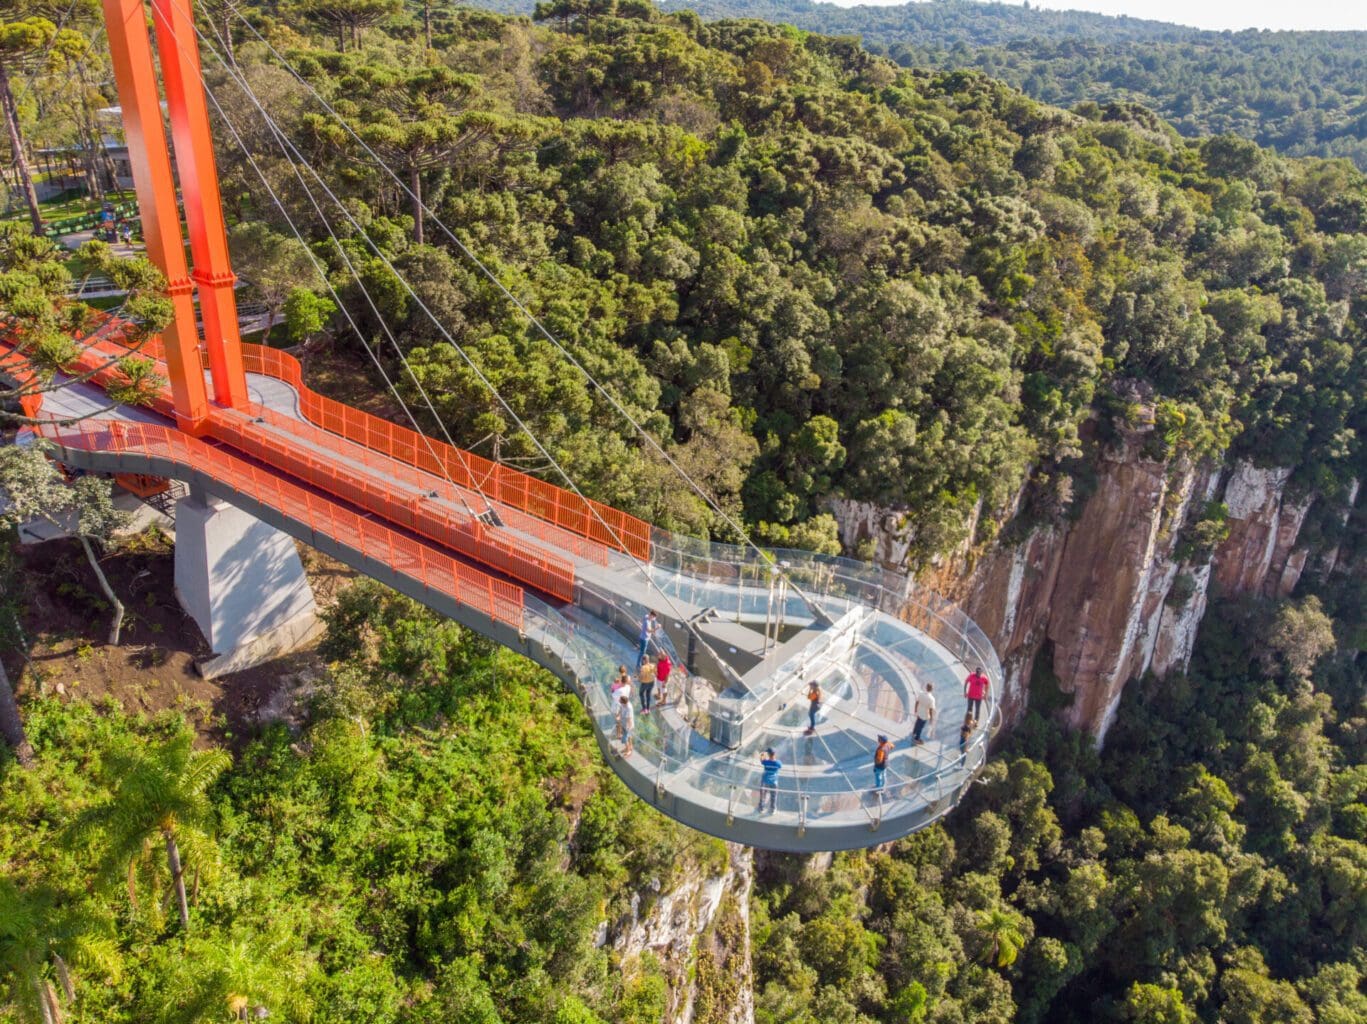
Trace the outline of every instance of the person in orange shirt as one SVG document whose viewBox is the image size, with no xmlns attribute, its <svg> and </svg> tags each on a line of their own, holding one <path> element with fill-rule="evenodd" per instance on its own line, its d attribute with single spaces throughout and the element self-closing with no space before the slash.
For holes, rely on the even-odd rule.
<svg viewBox="0 0 1367 1024">
<path fill-rule="evenodd" d="M 816 729 L 816 719 L 822 703 L 822 692 L 818 683 L 814 681 L 809 686 L 807 696 L 809 703 L 809 726 L 805 733 L 809 735 L 814 733 Z"/>
<path fill-rule="evenodd" d="M 878 735 L 878 743 L 874 753 L 874 791 L 882 790 L 884 787 L 887 764 L 893 745 L 885 735 Z"/>
</svg>

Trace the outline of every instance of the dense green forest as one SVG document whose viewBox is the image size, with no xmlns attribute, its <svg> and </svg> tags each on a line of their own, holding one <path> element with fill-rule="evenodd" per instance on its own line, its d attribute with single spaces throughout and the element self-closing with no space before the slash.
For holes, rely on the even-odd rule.
<svg viewBox="0 0 1367 1024">
<path fill-rule="evenodd" d="M 790 858 L 773 863 L 759 886 L 755 961 L 761 987 L 757 1020 L 765 1022 L 897 1021 L 1077 1022 L 1349 1024 L 1367 1014 L 1363 959 L 1367 902 L 1365 725 L 1361 679 L 1332 667 L 1312 676 L 1311 663 L 1327 642 L 1328 620 L 1312 598 L 1280 609 L 1227 606 L 1205 624 L 1191 674 L 1130 688 L 1103 755 L 1034 714 L 1015 731 L 1007 750 L 946 826 L 922 832 L 877 853 L 837 857 L 830 872 L 812 873 Z"/>
<path fill-rule="evenodd" d="M 1188 136 L 1236 133 L 1289 154 L 1348 157 L 1367 169 L 1367 32 L 1210 32 L 1159 22 L 1074 11 L 1053 11 L 967 0 L 931 0 L 895 6 L 844 7 L 807 0 L 669 0 L 665 10 L 694 10 L 707 19 L 758 18 L 825 34 L 860 36 L 865 46 L 909 67 L 975 68 L 1021 89 L 1034 99 L 1070 108 L 1083 103 L 1136 102 L 1157 112 Z M 480 6 L 531 13 L 533 2 L 481 2 Z"/>
<path fill-rule="evenodd" d="M 905 511 L 918 560 L 965 541 L 979 502 L 984 539 L 1030 477 L 1033 515 L 1064 513 L 1087 487 L 1089 454 L 1079 428 L 1098 407 L 1111 419 L 1157 418 L 1150 454 L 1157 458 L 1226 451 L 1289 467 L 1332 499 L 1360 469 L 1363 283 L 1367 278 L 1367 180 L 1346 161 L 1288 161 L 1235 136 L 1188 142 L 1143 108 L 1120 104 L 1069 115 L 973 72 L 904 71 L 853 44 L 754 21 L 704 24 L 691 14 L 663 16 L 643 3 L 597 17 L 566 4 L 543 9 L 544 27 L 461 10 L 436 26 L 437 63 L 412 65 L 416 29 L 368 30 L 362 49 L 320 49 L 263 15 L 262 23 L 305 76 L 407 180 L 415 176 L 433 209 L 693 474 L 772 542 L 830 549 L 834 525 L 819 503 L 833 492 Z M 369 236 L 330 207 L 349 260 L 378 294 L 371 311 L 252 108 L 219 72 L 215 92 L 320 256 L 362 329 L 379 338 L 377 314 L 394 328 L 455 434 L 535 469 L 538 457 L 416 304 L 387 282 L 380 254 L 391 260 L 577 480 L 601 498 L 671 528 L 714 532 L 719 525 L 581 378 L 558 371 L 559 357 L 431 224 L 415 225 L 412 203 L 300 87 L 244 40 L 237 51 L 254 82 Z M 287 233 L 235 146 L 223 147 L 230 214 Z"/>
<path fill-rule="evenodd" d="M 216 51 L 204 58 L 220 118 L 220 160 L 238 264 L 269 306 L 316 313 L 327 294 L 302 248 L 309 245 L 366 341 L 393 360 L 382 326 L 392 330 L 453 433 L 481 452 L 542 472 L 545 460 L 445 339 L 457 341 L 586 491 L 671 529 L 724 534 L 716 515 L 643 448 L 639 437 L 451 243 L 448 227 L 700 482 L 768 542 L 833 550 L 835 524 L 821 502 L 838 494 L 903 512 L 914 566 L 966 541 L 990 539 L 1029 482 L 1026 516 L 1046 519 L 1074 509 L 1111 423 L 1157 422 L 1147 453 L 1156 459 L 1229 453 L 1296 469 L 1298 485 L 1323 491 L 1325 516 L 1362 468 L 1364 283 L 1367 279 L 1367 179 L 1346 161 L 1287 160 L 1235 136 L 1186 141 L 1145 108 L 1123 103 L 1063 112 L 972 71 L 904 70 L 852 43 L 755 21 L 705 24 L 694 14 L 663 15 L 645 2 L 586 9 L 566 0 L 542 7 L 540 25 L 454 7 L 434 12 L 427 55 L 422 22 L 371 3 L 268 8 L 232 23 L 233 60 L 336 196 L 310 195 Z M 58 113 L 59 74 L 20 97 L 38 131 Z M 441 221 L 435 224 L 375 164 L 361 142 L 418 189 Z M 335 344 L 360 355 L 360 339 L 334 315 Z M 258 32 L 301 72 L 295 81 L 263 47 Z M 396 285 L 388 260 L 413 284 L 420 303 Z M 324 112 L 309 90 L 329 100 L 350 131 Z M 1104 430 L 1080 429 L 1099 410 Z M 302 12 L 319 34 L 299 34 Z"/>
<path fill-rule="evenodd" d="M 660 964 L 648 955 L 621 960 L 598 941 L 600 921 L 617 928 L 687 874 L 725 866 L 722 844 L 673 825 L 634 799 L 601 764 L 579 706 L 550 676 L 369 583 L 346 593 L 331 614 L 323 653 L 335 660 L 298 735 L 276 725 L 235 754 L 195 749 L 178 714 L 139 719 L 117 708 L 43 698 L 25 706 L 38 766 L 27 771 L 0 759 L 0 993 L 0 1020 L 34 1021 L 35 985 L 69 985 L 73 1021 L 222 1021 L 264 1005 L 276 1021 L 642 1023 L 661 1021 L 668 991 Z M 1316 662 L 1332 640 L 1326 615 L 1313 597 L 1277 608 L 1228 606 L 1205 629 L 1191 675 L 1131 689 L 1104 755 L 1032 714 L 950 821 L 871 853 L 842 854 L 823 872 L 800 858 L 762 856 L 751 911 L 759 1024 L 1058 1021 L 1355 1024 L 1367 1013 L 1363 951 L 1367 938 L 1367 724 L 1360 680 L 1343 661 Z M 735 967 L 700 954 L 699 1024 L 725 1020 L 736 994 Z M 162 840 L 166 820 L 185 857 L 190 930 L 178 926 Z M 736 907 L 724 908 L 716 931 L 735 937 Z"/>
<path fill-rule="evenodd" d="M 1337 517 L 1363 462 L 1367 179 L 1346 160 L 1290 160 L 1230 134 L 1193 142 L 1134 103 L 1052 108 L 978 72 L 904 69 L 853 44 L 774 25 L 662 14 L 643 0 L 597 6 L 554 0 L 534 22 L 443 6 L 426 48 L 422 18 L 373 0 L 251 6 L 252 23 L 616 396 L 762 539 L 830 550 L 838 545 L 823 499 L 844 494 L 904 513 L 919 561 L 1001 529 L 1068 516 L 1093 483 L 1095 460 L 1121 426 L 1153 423 L 1145 457 L 1172 460 L 1229 454 L 1295 469 L 1294 487 L 1317 490 L 1315 536 L 1352 545 L 1361 523 Z M 647 957 L 621 962 L 597 937 L 684 873 L 722 866 L 726 850 L 634 802 L 600 763 L 580 706 L 544 674 L 373 585 L 359 584 L 333 607 L 321 653 L 330 665 L 298 734 L 277 726 L 225 753 L 193 742 L 181 721 L 44 696 L 23 705 L 38 765 L 0 764 L 0 1020 L 36 1020 L 46 991 L 84 1021 L 214 1021 L 268 1007 L 272 1020 L 591 1024 L 660 1021 L 667 994 L 662 967 Z M 1289 601 L 1217 605 L 1188 675 L 1130 686 L 1103 754 L 1051 723 L 1048 673 L 1037 671 L 1032 713 L 950 821 L 876 852 L 839 856 L 825 872 L 797 859 L 761 857 L 752 908 L 757 1021 L 818 1023 L 1071 1021 L 1341 1024 L 1363 1020 L 1367 889 L 1367 707 L 1350 652 L 1361 641 L 1361 586 L 1339 577 Z M 456 437 L 535 472 L 547 468 L 381 261 L 388 258 L 589 493 L 667 526 L 724 536 L 722 524 L 646 454 L 634 434 L 255 39 L 229 16 L 236 65 L 354 218 L 327 206 L 335 243 L 249 100 L 206 51 L 236 261 L 268 301 L 292 302 L 298 334 L 357 358 L 391 326 Z M 18 93 L 26 128 L 55 130 L 62 79 L 37 76 Z M 701 958 L 699 1022 L 722 1021 L 736 995 L 730 973 Z M 184 856 L 187 930 L 167 868 L 168 833 Z M 232 138 L 236 131 L 304 237 L 300 242 Z M 318 304 L 330 286 L 363 330 L 360 340 Z M 21 581 L 8 575 L 0 592 L 23 602 Z"/>
</svg>

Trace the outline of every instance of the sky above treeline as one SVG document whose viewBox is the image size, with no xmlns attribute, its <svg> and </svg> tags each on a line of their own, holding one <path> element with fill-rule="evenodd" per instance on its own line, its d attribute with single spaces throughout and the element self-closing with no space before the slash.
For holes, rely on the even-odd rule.
<svg viewBox="0 0 1367 1024">
<path fill-rule="evenodd" d="M 1114 16 L 1125 15 L 1215 30 L 1237 30 L 1253 28 L 1299 30 L 1367 30 L 1367 3 L 1362 0 L 1031 0 L 1031 6 L 1056 10 L 1083 10 Z M 841 6 L 853 6 L 860 3 L 888 5 L 902 3 L 906 0 L 831 0 Z"/>
</svg>

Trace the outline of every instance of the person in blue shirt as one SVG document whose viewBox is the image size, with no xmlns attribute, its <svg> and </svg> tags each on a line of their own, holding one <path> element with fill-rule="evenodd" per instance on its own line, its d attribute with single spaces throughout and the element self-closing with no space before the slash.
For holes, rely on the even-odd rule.
<svg viewBox="0 0 1367 1024">
<path fill-rule="evenodd" d="M 767 795 L 769 813 L 773 812 L 776 807 L 777 783 L 778 773 L 782 766 L 773 749 L 768 747 L 761 756 L 760 761 L 762 769 L 762 775 L 759 799 L 758 813 L 765 813 L 765 804 Z"/>
<path fill-rule="evenodd" d="M 655 610 L 651 610 L 642 620 L 639 641 L 637 668 L 639 669 L 645 659 L 649 644 L 654 641 L 659 625 Z"/>
</svg>

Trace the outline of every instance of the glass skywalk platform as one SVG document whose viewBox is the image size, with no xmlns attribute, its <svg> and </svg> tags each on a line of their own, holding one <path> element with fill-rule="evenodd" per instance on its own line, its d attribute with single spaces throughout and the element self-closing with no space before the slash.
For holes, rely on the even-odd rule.
<svg viewBox="0 0 1367 1024">
<path fill-rule="evenodd" d="M 812 851 L 866 847 L 898 838 L 938 819 L 954 807 L 982 766 L 1000 717 L 1001 668 L 983 632 L 958 608 L 900 576 L 858 562 L 795 551 L 774 551 L 772 564 L 750 550 L 656 532 L 648 567 L 617 560 L 602 574 L 617 577 L 611 603 L 587 598 L 558 611 L 538 602 L 528 605 L 527 638 L 554 656 L 545 662 L 580 693 L 610 764 L 635 792 L 672 817 L 721 838 L 775 850 Z M 642 716 L 634 685 L 635 741 L 628 757 L 617 739 L 609 688 L 620 664 L 635 672 L 639 621 L 653 607 L 664 625 L 662 644 L 676 665 L 693 665 L 684 682 L 672 675 L 666 705 Z M 980 666 L 991 682 L 981 720 L 961 753 L 958 740 L 966 711 L 964 678 Z M 771 747 L 782 764 L 771 810 L 760 811 L 761 753 Z M 931 685 L 939 708 L 920 745 L 912 741 L 916 696 Z M 873 756 L 879 734 L 895 743 L 882 789 L 874 790 Z M 808 683 L 818 682 L 824 695 L 815 732 L 808 734 Z"/>
<path fill-rule="evenodd" d="M 997 655 L 982 632 L 960 609 L 902 576 L 849 560 L 795 551 L 759 552 L 653 531 L 648 562 L 617 551 L 589 559 L 580 548 L 555 547 L 574 567 L 573 600 L 549 600 L 526 588 L 511 587 L 518 603 L 484 612 L 433 568 L 435 558 L 455 566 L 462 557 L 336 509 L 315 493 L 287 502 L 260 482 L 274 479 L 258 467 L 250 471 L 254 486 L 220 448 L 195 453 L 193 438 L 139 447 L 110 423 L 155 423 L 157 413 L 120 407 L 76 429 L 45 430 L 65 462 L 95 471 L 144 473 L 184 480 L 199 492 L 220 498 L 549 668 L 580 696 L 609 764 L 636 794 L 678 821 L 727 840 L 779 850 L 818 851 L 865 847 L 890 841 L 935 821 L 954 807 L 986 761 L 988 742 L 999 724 L 1002 675 Z M 667 703 L 648 716 L 637 711 L 634 750 L 626 756 L 616 738 L 608 688 L 622 663 L 634 674 L 640 620 L 652 608 L 660 617 L 659 643 L 678 667 L 670 682 Z M 979 666 L 991 681 L 981 720 L 962 752 L 958 735 L 965 716 L 964 678 Z M 49 414 L 75 417 L 102 408 L 98 390 L 80 385 L 61 391 Z M 267 406 L 298 416 L 292 390 L 252 373 L 248 380 Z M 781 762 L 773 810 L 760 813 L 761 753 L 770 747 Z M 929 684 L 939 708 L 920 745 L 912 744 L 915 699 Z M 895 743 L 882 789 L 874 791 L 873 754 L 880 733 Z M 349 443 L 336 439 L 327 456 L 340 466 L 381 472 L 350 453 Z M 807 734 L 807 686 L 815 680 L 825 694 L 815 733 Z M 554 541 L 554 531 L 531 535 L 505 525 L 498 534 L 530 548 Z M 395 545 L 418 556 L 395 559 Z"/>
</svg>

